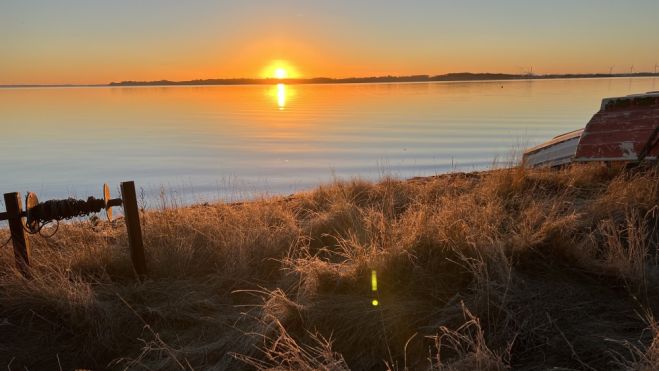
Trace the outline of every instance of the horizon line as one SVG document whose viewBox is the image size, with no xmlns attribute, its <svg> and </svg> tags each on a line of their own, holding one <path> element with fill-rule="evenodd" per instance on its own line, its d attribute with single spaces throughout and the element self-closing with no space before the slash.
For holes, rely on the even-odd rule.
<svg viewBox="0 0 659 371">
<path fill-rule="evenodd" d="M 518 74 L 495 72 L 456 72 L 434 75 L 424 74 L 402 75 L 389 75 L 354 77 L 329 77 L 287 78 L 266 77 L 258 78 L 239 77 L 227 78 L 216 78 L 181 80 L 125 80 L 117 82 L 101 83 L 60 83 L 48 84 L 34 83 L 0 84 L 0 88 L 60 87 L 107 87 L 193 85 L 260 85 L 281 83 L 288 84 L 319 84 L 373 82 L 393 83 L 398 82 L 443 82 L 515 80 L 553 79 L 568 78 L 602 78 L 625 77 L 659 77 L 659 72 L 642 71 L 630 73 L 561 73 L 539 74 L 528 73 Z"/>
</svg>

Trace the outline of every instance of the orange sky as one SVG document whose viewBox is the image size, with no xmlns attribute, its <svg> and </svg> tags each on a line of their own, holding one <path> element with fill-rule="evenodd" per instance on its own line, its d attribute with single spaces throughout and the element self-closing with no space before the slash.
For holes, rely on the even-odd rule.
<svg viewBox="0 0 659 371">
<path fill-rule="evenodd" d="M 127 80 L 184 80 L 200 78 L 262 77 L 264 70 L 275 60 L 285 60 L 303 77 L 333 77 L 420 74 L 438 74 L 461 71 L 523 73 L 532 66 L 536 73 L 606 72 L 614 65 L 614 72 L 628 72 L 633 64 L 636 71 L 652 71 L 659 60 L 659 0 L 614 1 L 610 0 L 554 1 L 550 2 L 513 0 L 415 1 L 408 2 L 381 0 L 321 2 L 290 0 L 271 2 L 248 1 L 219 3 L 211 0 L 188 2 L 160 0 L 97 2 L 66 0 L 55 2 L 28 0 L 1 2 L 0 7 L 0 84 L 104 83 Z"/>
</svg>

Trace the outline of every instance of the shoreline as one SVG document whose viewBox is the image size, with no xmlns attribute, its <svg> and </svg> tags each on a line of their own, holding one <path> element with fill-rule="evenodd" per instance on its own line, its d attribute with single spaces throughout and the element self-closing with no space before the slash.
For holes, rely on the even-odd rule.
<svg viewBox="0 0 659 371">
<path fill-rule="evenodd" d="M 356 78 L 322 78 L 296 79 L 276 79 L 272 78 L 262 79 L 245 79 L 241 78 L 219 79 L 207 79 L 180 81 L 161 80 L 155 81 L 126 81 L 101 84 L 12 84 L 0 85 L 0 89 L 35 88 L 69 88 L 92 87 L 157 87 L 180 86 L 253 86 L 282 84 L 291 85 L 328 85 L 361 84 L 395 84 L 428 83 L 482 82 L 526 81 L 545 80 L 570 80 L 593 79 L 638 78 L 659 78 L 659 73 L 644 72 L 629 74 L 560 74 L 538 75 L 490 74 L 452 74 L 433 76 L 426 75 L 414 76 L 391 76 Z M 459 75 L 464 77 L 455 77 L 451 75 Z"/>
<path fill-rule="evenodd" d="M 514 167 L 496 169 L 478 170 L 466 172 L 461 171 L 423 176 L 416 176 L 408 178 L 399 178 L 390 176 L 386 176 L 376 179 L 365 179 L 358 177 L 346 178 L 342 178 L 315 185 L 315 186 L 297 191 L 287 194 L 260 194 L 248 199 L 236 201 L 228 201 L 219 199 L 204 201 L 195 201 L 188 204 L 177 204 L 165 209 L 173 209 L 192 210 L 200 208 L 222 206 L 238 207 L 263 202 L 285 203 L 298 199 L 316 191 L 319 189 L 352 182 L 362 182 L 374 185 L 386 181 L 391 181 L 400 182 L 408 184 L 422 184 L 438 180 L 449 180 L 453 178 L 461 178 L 480 179 L 495 172 L 501 171 L 514 170 Z M 81 221 L 85 222 L 91 218 L 98 217 L 98 224 L 108 223 L 112 224 L 124 218 L 123 211 L 120 212 L 114 217 L 112 222 L 108 222 L 104 215 L 104 211 L 86 216 L 80 217 L 69 220 L 61 220 L 60 223 L 66 223 L 72 221 Z M 140 209 L 140 213 L 148 213 L 159 212 L 163 210 L 160 206 L 154 206 L 146 209 Z M 0 232 L 8 230 L 7 220 L 0 221 Z"/>
</svg>

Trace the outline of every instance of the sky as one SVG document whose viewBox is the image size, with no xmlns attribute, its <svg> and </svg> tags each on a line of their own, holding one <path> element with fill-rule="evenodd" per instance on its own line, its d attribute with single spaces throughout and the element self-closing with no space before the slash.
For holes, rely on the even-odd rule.
<svg viewBox="0 0 659 371">
<path fill-rule="evenodd" d="M 629 72 L 633 64 L 636 71 L 653 71 L 659 60 L 659 0 L 405 0 L 341 0 L 325 1 L 299 0 L 260 1 L 82 0 L 0 0 L 0 84 L 98 84 L 128 80 L 177 80 L 246 77 L 250 78 L 271 75 L 275 66 L 283 66 L 290 77 L 336 77 L 483 72 L 526 73 L 532 66 L 534 73 L 575 73 L 608 72 L 613 65 L 613 72 Z"/>
</svg>

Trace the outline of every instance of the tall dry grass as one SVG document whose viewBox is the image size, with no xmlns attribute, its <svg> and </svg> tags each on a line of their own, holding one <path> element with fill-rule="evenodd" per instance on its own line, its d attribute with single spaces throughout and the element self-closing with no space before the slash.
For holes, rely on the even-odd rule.
<svg viewBox="0 0 659 371">
<path fill-rule="evenodd" d="M 630 171 L 586 164 L 558 170 L 527 170 L 515 167 L 482 173 L 452 174 L 406 181 L 386 178 L 376 184 L 360 180 L 338 181 L 289 198 L 272 198 L 237 204 L 218 204 L 181 207 L 163 201 L 158 208 L 143 213 L 143 231 L 150 273 L 147 282 L 135 282 L 121 220 L 113 224 L 84 222 L 64 224 L 52 239 L 32 237 L 34 279 L 24 280 L 13 267 L 13 255 L 7 247 L 0 254 L 0 364 L 11 369 L 103 368 L 120 369 L 294 369 L 357 370 L 384 369 L 497 370 L 513 368 L 646 369 L 657 367 L 657 324 L 653 319 L 659 309 L 659 177 L 655 169 Z M 373 269 L 378 273 L 378 292 L 371 292 L 370 279 Z M 6 240 L 7 231 L 2 230 L 0 241 Z"/>
</svg>

